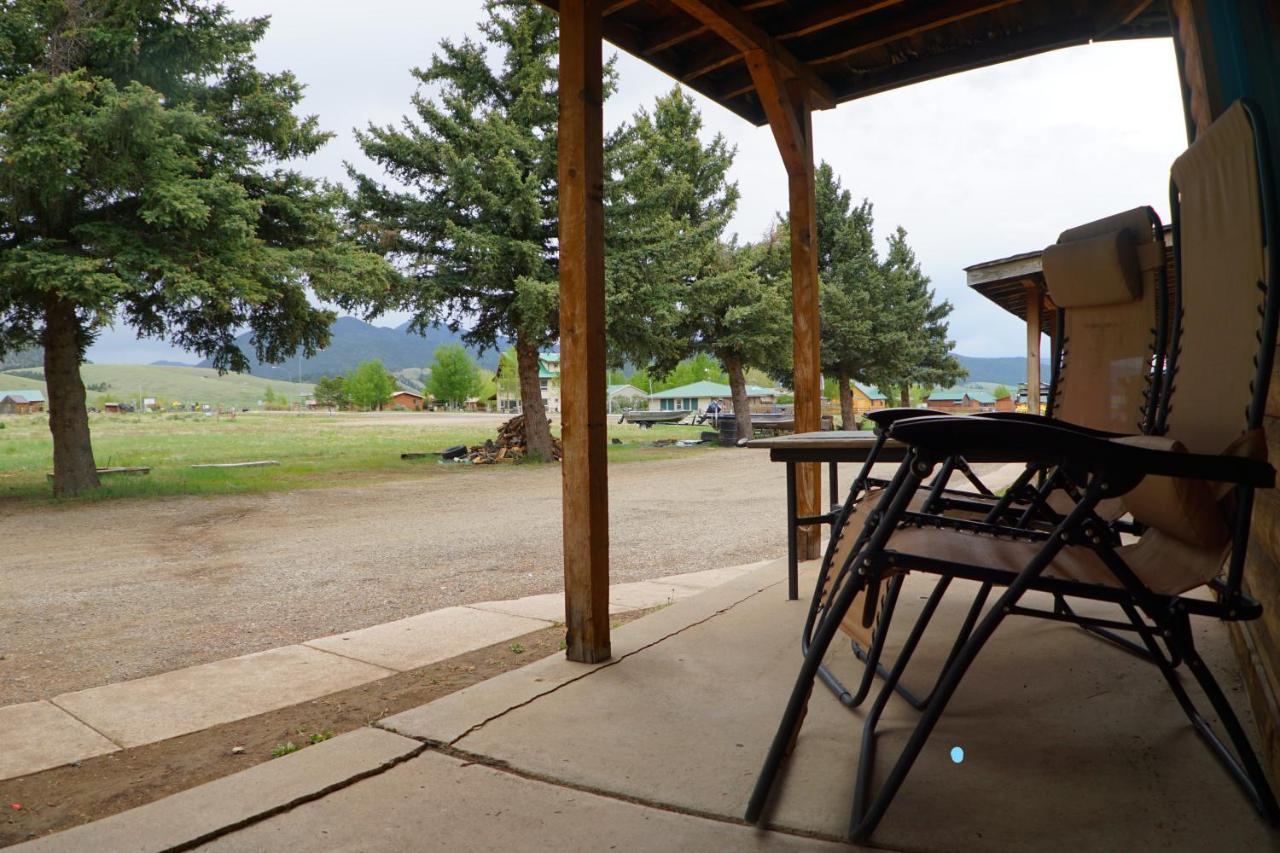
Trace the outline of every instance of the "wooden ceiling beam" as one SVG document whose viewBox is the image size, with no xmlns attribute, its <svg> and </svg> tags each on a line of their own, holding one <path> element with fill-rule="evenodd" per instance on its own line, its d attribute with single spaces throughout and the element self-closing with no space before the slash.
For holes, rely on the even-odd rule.
<svg viewBox="0 0 1280 853">
<path fill-rule="evenodd" d="M 825 64 L 848 58 L 899 39 L 917 35 L 958 21 L 1022 2 L 1022 0 L 951 0 L 947 3 L 918 8 L 913 13 L 895 16 L 874 27 L 855 30 L 851 36 L 830 36 L 805 61 L 810 65 Z M 754 90 L 754 82 L 746 74 L 734 76 L 720 85 L 717 90 L 720 98 L 733 99 Z"/>
<path fill-rule="evenodd" d="M 849 34 L 832 37 L 806 51 L 809 63 L 815 65 L 836 62 L 900 39 L 906 38 L 944 27 L 956 22 L 1020 3 L 1023 0 L 948 0 L 948 2 L 932 3 L 917 7 L 913 11 L 886 17 L 883 22 Z"/>
<path fill-rule="evenodd" d="M 612 0 L 612 2 L 607 2 L 602 9 L 602 15 L 606 17 L 621 11 L 642 1 L 643 0 Z"/>
<path fill-rule="evenodd" d="M 660 30 L 647 40 L 642 50 L 646 56 L 663 51 L 697 37 L 712 31 L 709 27 L 696 19 L 692 22 L 683 21 Z M 736 8 L 745 12 L 781 5 L 790 0 L 749 0 Z"/>
<path fill-rule="evenodd" d="M 762 51 L 787 76 L 800 82 L 810 93 L 812 106 L 821 109 L 831 108 L 835 102 L 831 88 L 812 68 L 800 61 L 789 51 L 748 18 L 743 11 L 724 0 L 670 0 L 671 3 L 705 25 L 744 54 L 750 51 Z"/>
<path fill-rule="evenodd" d="M 807 36 L 889 7 L 901 4 L 905 0 L 862 0 L 856 3 L 845 0 L 828 0 L 799 16 L 788 14 L 777 14 L 765 27 L 780 42 Z M 726 49 L 702 57 L 680 73 L 679 77 L 684 83 L 740 60 L 742 54 L 735 49 Z"/>
</svg>

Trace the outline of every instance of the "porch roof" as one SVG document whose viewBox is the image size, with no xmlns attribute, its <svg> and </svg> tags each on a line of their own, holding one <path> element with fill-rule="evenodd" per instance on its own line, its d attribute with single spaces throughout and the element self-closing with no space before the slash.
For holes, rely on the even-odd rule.
<svg viewBox="0 0 1280 853">
<path fill-rule="evenodd" d="M 765 110 L 746 63 L 746 52 L 761 50 L 812 93 L 814 108 L 829 108 L 838 103 L 941 76 L 1092 41 L 1165 36 L 1171 35 L 1165 1 L 1153 0 L 943 0 L 923 3 L 912 0 L 829 0 L 800 4 L 785 0 L 604 0 L 604 38 L 756 125 L 766 124 Z M 540 0 L 558 11 L 560 0 Z"/>
</svg>

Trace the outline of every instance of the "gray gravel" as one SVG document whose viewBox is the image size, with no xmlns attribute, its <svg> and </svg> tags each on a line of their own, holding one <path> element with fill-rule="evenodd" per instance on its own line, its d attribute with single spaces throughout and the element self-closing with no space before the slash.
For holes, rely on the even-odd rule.
<svg viewBox="0 0 1280 853">
<path fill-rule="evenodd" d="M 407 480 L 264 495 L 109 502 L 65 507 L 9 508 L 0 515 L 0 706 L 321 637 L 452 605 L 562 590 L 560 483 L 558 466 L 458 468 Z M 617 464 L 610 469 L 612 580 L 622 582 L 755 561 L 784 554 L 784 468 L 757 451 L 718 450 L 672 459 Z"/>
</svg>

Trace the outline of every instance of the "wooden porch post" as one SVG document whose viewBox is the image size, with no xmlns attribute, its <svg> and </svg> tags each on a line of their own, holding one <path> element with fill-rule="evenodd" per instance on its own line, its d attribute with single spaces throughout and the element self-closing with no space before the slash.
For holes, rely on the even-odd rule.
<svg viewBox="0 0 1280 853">
<path fill-rule="evenodd" d="M 610 658 L 608 602 L 608 504 L 606 456 L 605 296 L 604 291 L 602 58 L 602 0 L 564 0 L 560 3 L 559 132 L 558 140 L 561 372 L 563 527 L 568 659 L 592 664 Z"/>
<path fill-rule="evenodd" d="M 821 429 L 821 376 L 819 302 L 817 262 L 816 199 L 812 139 L 811 105 L 808 89 L 796 77 L 784 81 L 781 69 L 765 50 L 753 50 L 744 54 L 788 173 L 793 316 L 794 407 L 796 432 L 815 431 Z M 821 512 L 821 477 L 818 463 L 803 463 L 796 466 L 797 513 L 801 516 L 815 516 Z M 797 553 L 802 560 L 819 557 L 821 527 L 813 525 L 798 530 Z"/>
<path fill-rule="evenodd" d="M 1041 314 L 1042 298 L 1038 285 L 1029 282 L 1026 286 L 1027 342 L 1027 373 L 1028 413 L 1038 414 L 1040 410 L 1041 366 Z"/>
</svg>

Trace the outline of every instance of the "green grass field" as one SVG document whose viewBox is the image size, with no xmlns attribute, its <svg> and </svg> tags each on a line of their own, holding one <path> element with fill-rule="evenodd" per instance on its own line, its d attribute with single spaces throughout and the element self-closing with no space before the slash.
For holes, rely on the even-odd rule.
<svg viewBox="0 0 1280 853">
<path fill-rule="evenodd" d="M 256 408 L 269 388 L 294 400 L 301 394 L 312 392 L 312 384 L 275 381 L 244 374 L 220 374 L 214 369 L 149 365 L 86 364 L 81 367 L 81 375 L 87 386 L 107 385 L 105 390 L 90 390 L 86 393 L 91 406 L 107 400 L 120 401 L 137 400 L 139 396 L 157 398 L 166 408 L 172 401 L 227 406 Z M 20 374 L 0 372 L 0 392 L 21 389 L 45 389 L 44 382 L 31 377 L 39 370 L 29 369 Z"/>
<path fill-rule="evenodd" d="M 462 475 L 509 467 L 442 464 L 431 458 L 403 462 L 401 452 L 438 451 L 456 444 L 475 445 L 495 436 L 497 429 L 492 418 L 468 424 L 465 418 L 442 419 L 429 415 L 378 416 L 250 413 L 231 418 L 190 414 L 90 415 L 96 461 L 99 466 L 150 466 L 150 475 L 109 477 L 88 499 L 196 494 L 234 494 L 342 485 L 363 480 L 411 476 Z M 52 445 L 45 416 L 0 416 L 0 499 L 52 500 L 46 474 L 52 470 Z M 702 430 L 696 427 L 664 427 L 647 430 L 611 422 L 608 435 L 623 442 L 609 445 L 610 462 L 626 462 L 708 452 L 703 448 L 653 447 L 654 439 L 697 438 Z M 190 469 L 191 464 L 267 460 L 280 461 L 278 466 L 237 469 Z"/>
</svg>

